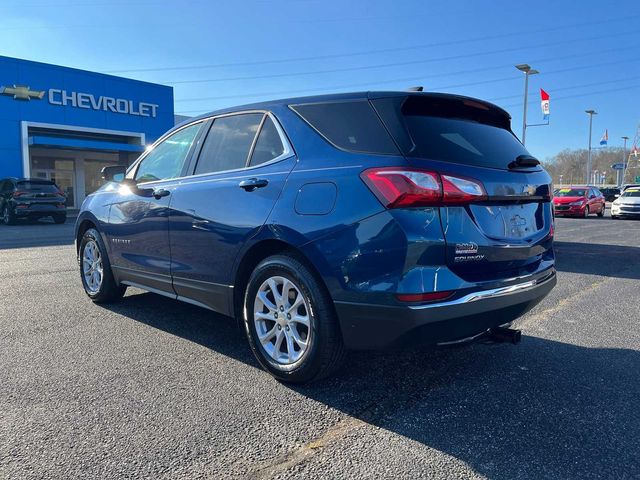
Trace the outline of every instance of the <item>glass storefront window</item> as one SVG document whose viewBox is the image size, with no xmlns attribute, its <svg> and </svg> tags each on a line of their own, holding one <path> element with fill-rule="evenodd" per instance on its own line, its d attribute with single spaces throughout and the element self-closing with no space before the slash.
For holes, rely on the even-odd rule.
<svg viewBox="0 0 640 480">
<path fill-rule="evenodd" d="M 104 180 L 102 179 L 101 172 L 103 167 L 114 165 L 121 165 L 128 166 L 128 160 L 118 160 L 118 155 L 114 155 L 114 161 L 91 159 L 86 159 L 84 162 L 85 184 L 85 195 L 88 195 L 94 192 L 104 184 Z"/>
</svg>

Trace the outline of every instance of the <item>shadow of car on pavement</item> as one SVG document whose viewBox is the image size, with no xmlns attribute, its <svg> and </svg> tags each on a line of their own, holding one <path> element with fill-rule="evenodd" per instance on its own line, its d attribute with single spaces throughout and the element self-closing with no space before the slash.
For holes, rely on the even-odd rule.
<svg viewBox="0 0 640 480">
<path fill-rule="evenodd" d="M 368 423 L 395 433 L 464 461 L 479 474 L 498 479 L 529 478 L 630 478 L 640 476 L 640 416 L 638 412 L 640 393 L 640 352 L 618 348 L 591 348 L 527 336 L 520 345 L 480 344 L 454 349 L 351 353 L 343 370 L 333 377 L 310 385 L 285 387 Z M 109 310 L 190 341 L 259 369 L 249 349 L 242 328 L 233 320 L 190 305 L 148 293 L 126 296 L 121 303 L 106 306 Z"/>
</svg>

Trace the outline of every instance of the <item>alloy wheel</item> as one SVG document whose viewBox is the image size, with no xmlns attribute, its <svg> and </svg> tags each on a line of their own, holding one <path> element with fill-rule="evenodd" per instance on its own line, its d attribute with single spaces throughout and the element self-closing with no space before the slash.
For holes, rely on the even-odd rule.
<svg viewBox="0 0 640 480">
<path fill-rule="evenodd" d="M 96 241 L 90 240 L 85 245 L 82 258 L 82 269 L 85 282 L 87 288 L 92 295 L 98 293 L 101 287 L 103 279 L 103 268 L 102 257 Z"/>
<path fill-rule="evenodd" d="M 260 345 L 266 355 L 279 364 L 285 366 L 293 365 L 302 359 L 308 350 L 312 339 L 309 303 L 297 285 L 288 278 L 280 276 L 272 276 L 262 283 L 256 295 L 254 305 L 254 324 Z"/>
</svg>

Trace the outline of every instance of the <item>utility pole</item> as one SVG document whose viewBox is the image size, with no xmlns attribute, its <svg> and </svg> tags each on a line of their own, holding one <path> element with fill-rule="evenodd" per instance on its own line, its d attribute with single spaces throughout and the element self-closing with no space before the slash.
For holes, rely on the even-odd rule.
<svg viewBox="0 0 640 480">
<path fill-rule="evenodd" d="M 590 182 L 591 172 L 591 152 L 592 148 L 591 144 L 592 136 L 592 125 L 593 115 L 597 114 L 596 110 L 590 109 L 585 111 L 589 116 L 589 134 L 588 149 L 588 153 L 586 173 L 586 182 L 587 186 Z"/>
<path fill-rule="evenodd" d="M 624 140 L 623 147 L 623 162 L 622 177 L 619 182 L 618 187 L 621 187 L 624 183 L 625 176 L 627 167 L 627 163 L 628 161 L 626 155 L 626 148 L 627 142 L 629 138 L 628 136 L 622 136 L 623 142 Z"/>
<path fill-rule="evenodd" d="M 519 70 L 525 73 L 524 92 L 523 120 L 522 136 L 521 140 L 523 145 L 525 145 L 526 134 L 527 120 L 528 93 L 528 77 L 531 75 L 538 74 L 540 71 L 533 69 L 529 64 L 521 64 L 514 66 Z"/>
</svg>

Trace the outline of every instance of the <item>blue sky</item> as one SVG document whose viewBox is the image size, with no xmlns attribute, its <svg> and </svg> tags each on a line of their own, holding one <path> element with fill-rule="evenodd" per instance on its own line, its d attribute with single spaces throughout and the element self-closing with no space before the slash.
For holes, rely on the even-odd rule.
<svg viewBox="0 0 640 480">
<path fill-rule="evenodd" d="M 621 145 L 621 135 L 633 137 L 640 120 L 640 11 L 636 0 L 610 1 L 454 1 L 244 0 L 190 1 L 118 0 L 22 0 L 18 3 L 0 0 L 0 54 L 174 85 L 177 113 L 193 115 L 218 108 L 279 97 L 357 90 L 394 90 L 422 84 L 428 90 L 460 93 L 493 101 L 512 113 L 514 132 L 521 135 L 523 76 L 513 65 L 527 62 L 542 73 L 530 77 L 529 123 L 541 122 L 539 87 L 551 94 L 551 126 L 530 128 L 527 132 L 527 148 L 543 159 L 565 148 L 581 148 L 587 146 L 588 117 L 583 110 L 595 108 L 593 141 L 596 145 L 605 128 L 609 129 L 610 145 Z"/>
</svg>

